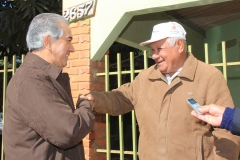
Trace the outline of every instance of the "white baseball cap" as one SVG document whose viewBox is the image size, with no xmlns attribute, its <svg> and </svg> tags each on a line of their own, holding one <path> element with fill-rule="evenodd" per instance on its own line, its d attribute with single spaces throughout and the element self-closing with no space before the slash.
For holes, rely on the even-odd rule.
<svg viewBox="0 0 240 160">
<path fill-rule="evenodd" d="M 153 29 L 151 37 L 151 39 L 140 43 L 141 46 L 155 42 L 161 40 L 165 38 L 172 37 L 177 38 L 181 38 L 185 40 L 186 40 L 186 32 L 182 26 L 179 23 L 175 22 L 168 22 L 164 23 L 161 23 L 154 26 Z"/>
</svg>

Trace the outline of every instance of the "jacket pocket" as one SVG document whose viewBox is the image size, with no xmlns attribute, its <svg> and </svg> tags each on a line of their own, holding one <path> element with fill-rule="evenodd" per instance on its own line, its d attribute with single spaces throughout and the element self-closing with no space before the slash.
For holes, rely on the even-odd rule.
<svg viewBox="0 0 240 160">
<path fill-rule="evenodd" d="M 204 135 L 198 134 L 196 138 L 196 154 L 197 160 L 212 160 L 213 158 L 213 153 L 214 141 L 214 137 L 211 135 L 208 136 L 207 134 L 206 136 Z"/>
</svg>

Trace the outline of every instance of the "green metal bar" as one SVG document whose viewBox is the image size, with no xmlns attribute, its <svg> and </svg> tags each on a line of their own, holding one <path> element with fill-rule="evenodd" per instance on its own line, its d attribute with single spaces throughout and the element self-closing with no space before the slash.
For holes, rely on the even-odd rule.
<svg viewBox="0 0 240 160">
<path fill-rule="evenodd" d="M 23 63 L 25 58 L 25 54 L 22 54 L 21 63 Z"/>
<path fill-rule="evenodd" d="M 96 152 L 106 153 L 106 149 L 96 149 Z M 133 151 L 124 151 L 124 155 L 125 154 L 133 155 Z M 120 151 L 118 150 L 111 150 L 111 154 L 112 153 L 120 154 Z"/>
<path fill-rule="evenodd" d="M 136 127 L 136 123 L 135 112 L 133 109 L 132 114 L 132 136 L 133 140 L 132 138 L 133 148 L 133 160 L 137 160 L 137 142 Z M 130 68 L 131 72 L 130 77 L 131 75 L 131 81 L 133 81 L 135 77 L 134 68 L 134 53 L 132 52 L 130 52 Z"/>
<path fill-rule="evenodd" d="M 240 62 L 230 62 L 226 63 L 227 65 L 228 66 L 240 65 Z M 210 65 L 217 66 L 223 66 L 225 64 L 221 63 L 215 63 Z"/>
<path fill-rule="evenodd" d="M 123 129 L 123 116 L 121 115 L 117 116 L 119 117 L 119 143 L 120 141 L 119 146 L 120 144 L 119 148 L 120 146 L 120 160 L 124 160 L 124 144 Z M 121 65 L 121 55 L 119 52 L 117 55 L 117 69 L 118 75 L 117 73 L 118 81 L 118 87 L 120 87 L 122 83 Z"/>
<path fill-rule="evenodd" d="M 227 66 L 240 65 L 240 62 L 229 62 L 228 61 Z"/>
<path fill-rule="evenodd" d="M 4 71 L 3 86 L 3 100 L 2 113 L 3 111 L 2 116 L 3 114 L 2 121 L 2 125 L 3 127 L 2 132 L 4 128 L 4 126 L 5 113 L 6 105 L 5 107 L 6 103 L 6 93 L 8 74 L 7 69 L 8 71 L 8 57 L 6 56 L 4 56 Z M 2 139 L 1 157 L 1 160 L 4 160 L 5 159 L 4 150 L 3 142 L 3 138 Z M 3 136 L 3 131 L 2 133 L 2 138 Z"/>
<path fill-rule="evenodd" d="M 188 52 L 192 53 L 192 46 L 190 45 L 188 45 Z"/>
<path fill-rule="evenodd" d="M 13 57 L 12 64 L 13 62 L 12 67 L 12 75 L 14 75 L 16 71 L 16 55 L 13 55 Z"/>
<path fill-rule="evenodd" d="M 223 74 L 226 81 L 227 83 L 227 67 L 226 52 L 226 44 L 224 40 L 222 43 L 222 52 L 223 66 Z"/>
<path fill-rule="evenodd" d="M 144 54 L 144 69 L 147 69 L 148 67 L 148 62 L 147 51 L 145 49 Z"/>
<path fill-rule="evenodd" d="M 204 46 L 206 47 L 204 47 L 205 49 L 205 63 L 209 64 L 209 57 L 208 48 L 208 44 L 206 42 Z"/>
<path fill-rule="evenodd" d="M 14 70 L 12 69 L 7 69 L 7 72 L 12 72 Z M 0 70 L 0 73 L 4 73 L 4 70 Z"/>
<path fill-rule="evenodd" d="M 106 156 L 107 160 L 111 160 L 111 155 L 110 148 L 111 150 L 110 141 L 110 118 L 109 114 L 106 114 L 106 145 L 107 153 L 106 151 L 107 155 Z M 105 91 L 109 91 L 109 56 L 107 55 L 105 55 Z"/>
<path fill-rule="evenodd" d="M 131 71 L 121 71 L 121 74 L 131 74 Z M 117 72 L 109 72 L 109 75 L 116 75 L 119 73 Z M 105 73 L 97 73 L 96 76 L 105 76 Z M 142 71 L 143 70 L 135 70 L 134 73 L 138 73 Z"/>
</svg>

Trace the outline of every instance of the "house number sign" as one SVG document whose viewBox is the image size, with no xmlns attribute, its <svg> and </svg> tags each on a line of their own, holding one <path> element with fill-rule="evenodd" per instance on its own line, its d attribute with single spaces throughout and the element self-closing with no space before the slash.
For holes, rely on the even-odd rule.
<svg viewBox="0 0 240 160">
<path fill-rule="evenodd" d="M 94 14 L 95 4 L 95 0 L 91 0 L 93 1 L 89 1 L 79 5 L 66 9 L 63 12 L 63 16 L 69 21 L 73 21 L 79 19 L 83 19 Z"/>
</svg>

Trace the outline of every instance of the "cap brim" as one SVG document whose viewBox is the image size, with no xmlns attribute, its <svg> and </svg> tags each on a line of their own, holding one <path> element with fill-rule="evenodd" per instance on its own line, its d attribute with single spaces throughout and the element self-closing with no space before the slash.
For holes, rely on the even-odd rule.
<svg viewBox="0 0 240 160">
<path fill-rule="evenodd" d="M 147 40 L 149 41 L 142 42 L 138 45 L 142 46 L 155 42 L 159 40 Z"/>
<path fill-rule="evenodd" d="M 161 40 L 168 37 L 164 36 L 156 39 L 151 39 L 144 42 L 141 42 L 139 45 L 141 46 L 153 43 L 154 42 Z"/>
</svg>

